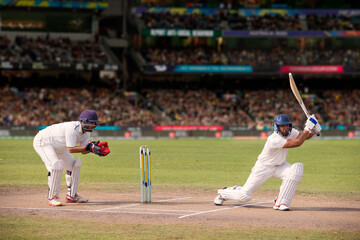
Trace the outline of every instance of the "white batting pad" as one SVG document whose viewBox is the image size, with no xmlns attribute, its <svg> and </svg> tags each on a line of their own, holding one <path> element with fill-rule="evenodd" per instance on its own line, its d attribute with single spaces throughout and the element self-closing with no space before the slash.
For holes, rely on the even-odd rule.
<svg viewBox="0 0 360 240">
<path fill-rule="evenodd" d="M 48 199 L 50 200 L 55 196 L 57 196 L 59 198 L 60 187 L 63 169 L 64 169 L 64 165 L 63 161 L 58 160 L 51 166 L 51 170 L 50 175 L 48 178 L 49 191 L 48 195 Z"/>
<path fill-rule="evenodd" d="M 252 199 L 252 197 L 248 195 L 243 191 L 241 190 L 241 186 L 236 186 L 234 187 L 230 187 L 222 189 L 218 189 L 218 194 L 219 194 L 226 200 L 234 200 L 242 202 L 246 202 Z"/>
<path fill-rule="evenodd" d="M 73 167 L 71 175 L 66 174 L 66 180 L 68 188 L 70 185 L 71 187 L 71 189 L 70 196 L 73 197 L 76 195 L 79 181 L 80 171 L 81 167 L 81 163 L 80 156 L 75 162 Z"/>
<path fill-rule="evenodd" d="M 293 197 L 296 191 L 297 187 L 301 180 L 303 175 L 303 171 L 304 165 L 301 163 L 296 163 L 291 166 L 289 174 L 283 181 L 281 186 L 280 189 L 279 195 L 276 201 L 275 206 L 279 206 L 282 204 L 284 204 L 289 207 L 291 203 Z"/>
</svg>

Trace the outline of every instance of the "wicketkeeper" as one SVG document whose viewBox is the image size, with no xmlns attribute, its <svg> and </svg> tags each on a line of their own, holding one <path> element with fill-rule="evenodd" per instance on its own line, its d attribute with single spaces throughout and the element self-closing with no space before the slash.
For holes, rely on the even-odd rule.
<svg viewBox="0 0 360 240">
<path fill-rule="evenodd" d="M 314 115 L 310 116 L 307 120 L 303 132 L 300 132 L 292 127 L 292 123 L 288 116 L 284 114 L 279 114 L 274 119 L 273 123 L 274 129 L 274 133 L 269 136 L 262 151 L 257 160 L 246 182 L 243 186 L 225 187 L 227 188 L 218 189 L 218 195 L 214 201 L 214 205 L 222 205 L 223 201 L 228 200 L 236 200 L 242 202 L 246 202 L 252 199 L 251 194 L 271 177 L 283 179 L 279 194 L 275 201 L 273 209 L 278 210 L 285 211 L 289 210 L 290 204 L 298 185 L 302 179 L 303 171 L 303 163 L 295 163 L 291 165 L 286 160 L 288 149 L 298 147 L 302 145 L 304 141 L 309 139 L 315 134 L 320 133 L 321 127 Z"/>
<path fill-rule="evenodd" d="M 87 154 L 91 152 L 100 156 L 108 155 L 110 151 L 106 142 L 89 142 L 90 134 L 96 127 L 99 122 L 96 112 L 92 110 L 85 110 L 80 115 L 78 121 L 65 122 L 52 125 L 40 131 L 35 137 L 33 143 L 34 148 L 45 164 L 48 171 L 48 183 L 49 187 L 48 196 L 48 204 L 52 206 L 61 206 L 62 204 L 59 199 L 60 187 L 63 169 L 66 169 L 67 194 L 65 200 L 66 203 L 82 203 L 89 202 L 87 198 L 82 197 L 77 194 L 81 165 L 80 156 L 76 161 L 72 154 L 77 153 Z"/>
</svg>

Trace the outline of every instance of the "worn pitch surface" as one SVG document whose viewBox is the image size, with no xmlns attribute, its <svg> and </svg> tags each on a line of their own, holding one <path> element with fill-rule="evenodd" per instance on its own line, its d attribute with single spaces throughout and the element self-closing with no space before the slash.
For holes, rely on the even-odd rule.
<svg viewBox="0 0 360 240">
<path fill-rule="evenodd" d="M 151 224 L 170 224 L 203 225 L 224 227 L 235 226 L 276 227 L 294 229 L 306 229 L 351 231 L 360 229 L 360 203 L 359 198 L 343 199 L 333 197 L 296 194 L 291 207 L 291 211 L 285 212 L 272 210 L 274 195 L 269 193 L 255 193 L 253 200 L 245 204 L 229 201 L 224 202 L 223 206 L 216 206 L 212 203 L 217 193 L 203 192 L 159 192 L 153 190 L 152 203 L 140 204 L 140 192 L 125 193 L 90 191 L 81 191 L 81 195 L 90 199 L 89 203 L 75 204 L 64 203 L 62 207 L 52 207 L 47 205 L 46 191 L 37 189 L 17 189 L 2 187 L 0 193 L 0 215 L 38 216 L 52 218 L 66 218 L 96 222 Z M 62 201 L 66 192 L 61 192 Z"/>
</svg>

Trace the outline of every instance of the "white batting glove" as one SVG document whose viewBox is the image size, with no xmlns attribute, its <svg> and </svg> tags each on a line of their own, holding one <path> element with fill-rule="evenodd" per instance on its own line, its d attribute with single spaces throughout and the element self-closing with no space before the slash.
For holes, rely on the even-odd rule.
<svg viewBox="0 0 360 240">
<path fill-rule="evenodd" d="M 305 124 L 305 130 L 311 133 L 312 131 L 318 123 L 318 122 L 314 115 L 311 115 L 307 120 Z"/>
<path fill-rule="evenodd" d="M 309 116 L 317 121 L 315 122 L 319 122 L 317 118 L 316 118 L 314 114 L 313 114 Z"/>
<path fill-rule="evenodd" d="M 322 128 L 320 124 L 321 123 L 317 123 L 313 129 L 311 130 L 317 135 L 321 132 Z"/>
</svg>

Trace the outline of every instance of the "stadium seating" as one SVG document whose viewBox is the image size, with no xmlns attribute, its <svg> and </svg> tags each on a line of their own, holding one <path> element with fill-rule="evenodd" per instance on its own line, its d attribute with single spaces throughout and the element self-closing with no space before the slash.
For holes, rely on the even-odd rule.
<svg viewBox="0 0 360 240">
<path fill-rule="evenodd" d="M 349 74 L 360 72 L 360 52 L 356 41 L 314 41 L 310 43 L 300 39 L 284 44 L 289 38 L 283 35 L 282 40 L 267 41 L 264 46 L 257 44 L 265 41 L 261 35 L 251 44 L 252 35 L 218 36 L 182 37 L 160 36 L 141 33 L 145 29 L 163 29 L 210 30 L 221 34 L 226 31 L 235 32 L 255 32 L 292 31 L 296 32 L 319 31 L 328 33 L 332 30 L 337 31 L 351 31 L 346 34 L 359 34 L 360 20 L 356 14 L 323 14 L 309 13 L 299 15 L 296 9 L 269 10 L 255 10 L 223 8 L 215 9 L 192 9 L 154 8 L 139 8 L 134 10 L 136 18 L 129 29 L 133 42 L 128 45 L 128 40 L 120 39 L 122 29 L 112 29 L 120 26 L 126 28 L 125 24 L 111 25 L 104 29 L 117 32 L 106 36 L 98 36 L 100 32 L 84 33 L 97 40 L 77 40 L 71 37 L 70 31 L 65 37 L 54 37 L 50 34 L 34 37 L 20 31 L 15 38 L 8 37 L 2 32 L 0 36 L 0 61 L 4 65 L 1 76 L 6 76 L 0 87 L 1 102 L 0 126 L 38 126 L 76 119 L 79 112 L 91 108 L 96 110 L 103 125 L 127 127 L 153 127 L 157 125 L 217 125 L 247 130 L 269 130 L 275 115 L 279 113 L 288 114 L 296 127 L 302 128 L 306 119 L 300 107 L 295 102 L 291 91 L 280 86 L 275 89 L 270 89 L 260 85 L 255 89 L 246 87 L 247 78 L 242 82 L 235 82 L 232 88 L 225 88 L 209 86 L 176 89 L 171 84 L 167 87 L 165 81 L 172 82 L 172 76 L 178 73 L 172 70 L 167 72 L 162 67 L 171 67 L 183 65 L 248 66 L 252 67 L 249 72 L 240 72 L 240 77 L 259 74 L 259 78 L 269 73 L 268 80 L 283 74 L 280 70 L 284 65 L 299 66 L 339 66 L 345 69 L 342 73 Z M 318 116 L 325 129 L 349 130 L 360 127 L 360 89 L 339 88 L 339 89 L 316 91 L 303 96 L 307 107 Z M 29 87 L 23 83 L 27 81 L 36 81 L 34 75 L 45 78 L 41 68 L 23 67 L 23 63 L 85 64 L 79 69 L 75 67 L 61 69 L 62 66 L 47 65 L 46 74 L 54 70 L 56 77 L 49 88 L 40 84 Z M 79 88 L 63 86 L 61 74 L 72 72 L 66 78 L 78 83 L 82 79 L 82 70 L 88 75 L 84 81 L 86 87 Z M 104 65 L 113 63 L 114 58 L 120 58 L 116 65 L 122 65 L 125 71 L 112 72 Z M 146 66 L 158 67 L 159 71 L 154 70 L 152 76 L 141 67 L 135 68 L 140 61 Z M 115 76 L 121 74 L 121 80 L 117 79 L 110 83 L 100 76 Z M 98 70 L 86 69 L 88 63 L 102 65 Z M 136 59 L 128 56 L 127 52 L 136 52 L 140 57 Z M 145 81 L 151 79 L 167 79 L 156 84 Z M 203 79 L 210 73 L 205 71 L 198 75 Z M 120 82 L 128 84 L 128 89 L 122 89 Z M 225 72 L 219 72 L 219 78 L 227 77 Z M 92 10 L 88 10 L 86 17 L 92 16 Z M 27 80 L 16 81 L 18 76 Z M 126 91 L 135 91 L 128 95 Z M 17 63 L 14 70 L 12 63 Z M 105 22 L 112 23 L 110 18 Z M 105 40 L 109 35 L 113 38 Z M 156 75 L 165 71 L 164 75 Z M 251 37 L 248 41 L 242 40 Z"/>
<path fill-rule="evenodd" d="M 123 93 L 109 88 L 80 89 L 60 88 L 53 89 L 37 88 L 30 88 L 21 90 L 15 87 L 6 86 L 0 89 L 2 100 L 0 104 L 1 109 L 0 126 L 32 126 L 47 125 L 72 119 L 76 119 L 79 112 L 89 108 L 96 109 L 103 125 L 128 126 L 185 125 L 210 125 L 231 126 L 251 130 L 270 130 L 274 116 L 280 112 L 284 112 L 290 116 L 295 126 L 302 128 L 306 118 L 297 104 L 293 104 L 294 100 L 291 91 L 279 90 L 270 91 L 266 90 L 238 90 L 228 91 L 203 89 L 191 90 L 157 89 L 145 89 L 141 92 L 143 99 L 136 98 L 132 95 Z M 360 90 L 325 90 L 322 95 L 312 96 L 304 100 L 311 111 L 316 112 L 325 129 L 338 129 L 342 130 L 360 127 Z"/>
<path fill-rule="evenodd" d="M 17 36 L 12 43 L 6 36 L 1 36 L 2 42 L 1 40 L 0 55 L 2 61 L 19 62 L 31 62 L 64 63 L 92 63 L 105 64 L 110 63 L 110 59 L 97 43 L 88 41 L 73 41 L 69 38 L 62 37 L 56 38 L 46 38 L 38 37 L 35 39 L 25 36 Z"/>
</svg>

